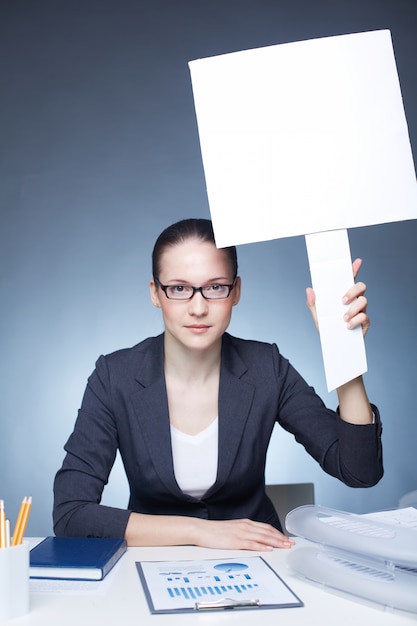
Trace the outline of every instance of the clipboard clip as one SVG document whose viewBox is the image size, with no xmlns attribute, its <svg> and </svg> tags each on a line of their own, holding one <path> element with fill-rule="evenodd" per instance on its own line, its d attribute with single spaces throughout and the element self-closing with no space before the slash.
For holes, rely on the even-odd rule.
<svg viewBox="0 0 417 626">
<path fill-rule="evenodd" d="M 198 611 L 213 610 L 225 610 L 242 609 L 259 608 L 260 604 L 259 600 L 247 600 L 241 601 L 235 600 L 231 598 L 223 598 L 210 602 L 197 602 L 195 605 L 195 609 Z"/>
</svg>

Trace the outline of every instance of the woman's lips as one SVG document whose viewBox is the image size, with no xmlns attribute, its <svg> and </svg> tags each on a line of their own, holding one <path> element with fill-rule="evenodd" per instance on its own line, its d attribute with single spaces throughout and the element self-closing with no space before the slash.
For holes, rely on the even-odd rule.
<svg viewBox="0 0 417 626">
<path fill-rule="evenodd" d="M 196 334 L 201 334 L 207 331 L 210 327 L 209 325 L 199 324 L 195 324 L 191 325 L 187 325 L 186 328 L 192 332 Z"/>
</svg>

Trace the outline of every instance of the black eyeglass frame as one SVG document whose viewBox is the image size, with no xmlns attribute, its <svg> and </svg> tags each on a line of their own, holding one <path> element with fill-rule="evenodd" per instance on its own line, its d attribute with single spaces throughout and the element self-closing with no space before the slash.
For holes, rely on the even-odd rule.
<svg viewBox="0 0 417 626">
<path fill-rule="evenodd" d="M 232 291 L 236 284 L 237 277 L 236 276 L 232 284 L 215 284 L 219 286 L 228 288 L 228 292 L 226 296 L 213 298 L 207 297 L 202 290 L 209 287 L 213 285 L 206 285 L 198 287 L 187 285 L 164 285 L 156 278 L 154 278 L 155 283 L 161 288 L 168 300 L 180 301 L 184 302 L 189 301 L 193 298 L 196 292 L 200 292 L 202 296 L 205 300 L 212 301 L 216 301 L 223 300 L 227 299 Z M 178 286 L 186 287 L 194 290 L 191 296 L 187 298 L 173 298 L 167 295 L 167 289 L 170 288 L 177 287 Z"/>
</svg>

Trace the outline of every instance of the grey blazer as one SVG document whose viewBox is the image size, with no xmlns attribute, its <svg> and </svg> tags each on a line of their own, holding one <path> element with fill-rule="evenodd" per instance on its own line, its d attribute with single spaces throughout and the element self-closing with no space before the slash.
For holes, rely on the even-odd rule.
<svg viewBox="0 0 417 626">
<path fill-rule="evenodd" d="M 54 531 L 58 535 L 105 536 L 123 536 L 130 512 L 194 516 L 207 519 L 236 519 L 245 517 L 269 523 L 281 530 L 280 521 L 264 489 L 266 452 L 275 422 L 293 434 L 325 471 L 353 487 L 367 487 L 376 484 L 382 475 L 381 425 L 377 408 L 373 407 L 376 418 L 373 425 L 357 426 L 346 423 L 335 412 L 328 409 L 274 345 L 235 338 L 226 333 L 223 339 L 219 394 L 219 424 L 218 469 L 216 481 L 200 499 L 183 494 L 175 480 L 171 447 L 169 416 L 163 366 L 163 335 L 148 339 L 131 348 L 100 357 L 89 379 L 73 432 L 65 445 L 66 456 L 54 482 Z M 114 462 L 117 450 L 120 451 L 130 488 L 130 497 L 127 510 L 100 505 L 102 492 Z"/>
</svg>

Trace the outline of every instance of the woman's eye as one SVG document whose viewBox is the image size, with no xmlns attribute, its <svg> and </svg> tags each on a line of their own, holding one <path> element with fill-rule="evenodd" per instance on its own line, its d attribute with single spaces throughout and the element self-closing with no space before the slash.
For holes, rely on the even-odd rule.
<svg viewBox="0 0 417 626">
<path fill-rule="evenodd" d="M 221 289 L 222 285 L 214 284 L 207 287 L 207 289 L 211 291 L 217 291 Z"/>
</svg>

